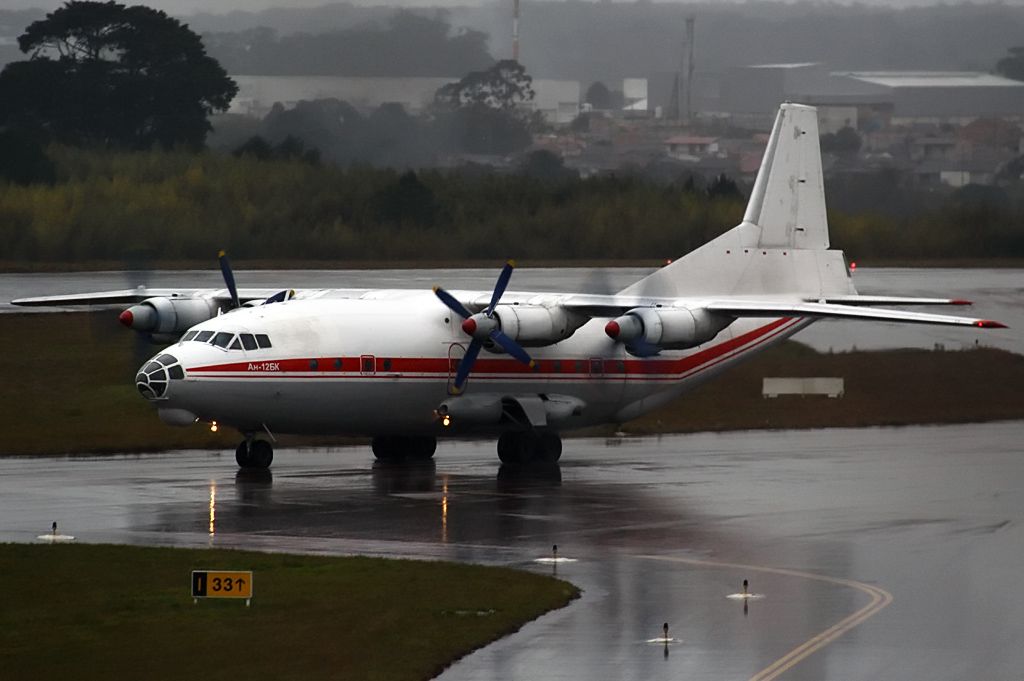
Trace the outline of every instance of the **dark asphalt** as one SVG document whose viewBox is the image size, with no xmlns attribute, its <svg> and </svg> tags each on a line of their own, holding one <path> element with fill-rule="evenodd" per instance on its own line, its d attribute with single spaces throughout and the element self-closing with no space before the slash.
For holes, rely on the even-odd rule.
<svg viewBox="0 0 1024 681">
<path fill-rule="evenodd" d="M 688 435 L 645 439 L 567 441 L 561 466 L 522 474 L 499 468 L 491 443 L 443 444 L 430 467 L 409 468 L 374 465 L 365 449 L 279 450 L 270 475 L 237 475 L 232 453 L 182 452 L 137 456 L 0 459 L 0 540 L 31 542 L 53 522 L 78 541 L 250 548 L 337 554 L 356 553 L 475 561 L 557 573 L 585 589 L 581 600 L 456 663 L 442 679 L 865 679 L 1020 679 L 1024 673 L 1024 591 L 1019 584 L 1024 553 L 1024 456 L 1019 449 L 1024 423 L 990 425 Z M 745 577 L 762 600 L 729 600 Z M 550 555 L 553 543 L 574 563 L 538 564 L 533 559 Z M 668 621 L 672 644 L 650 643 Z"/>
</svg>

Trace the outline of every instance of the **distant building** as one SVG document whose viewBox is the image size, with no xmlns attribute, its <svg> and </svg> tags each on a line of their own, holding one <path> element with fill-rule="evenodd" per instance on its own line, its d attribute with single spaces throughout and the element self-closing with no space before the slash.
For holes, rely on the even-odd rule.
<svg viewBox="0 0 1024 681">
<path fill-rule="evenodd" d="M 720 107 L 739 124 L 757 128 L 769 127 L 779 105 L 786 100 L 818 106 L 821 132 L 833 131 L 846 125 L 863 130 L 878 129 L 893 124 L 949 124 L 964 125 L 978 118 L 991 117 L 1024 121 L 1024 83 L 989 74 L 972 72 L 885 71 L 830 71 L 820 63 L 792 63 L 755 65 L 733 68 L 724 76 L 721 88 Z"/>
<path fill-rule="evenodd" d="M 695 160 L 719 151 L 718 138 L 709 137 L 682 135 L 676 135 L 665 140 L 665 152 L 669 157 L 679 160 Z"/>
</svg>

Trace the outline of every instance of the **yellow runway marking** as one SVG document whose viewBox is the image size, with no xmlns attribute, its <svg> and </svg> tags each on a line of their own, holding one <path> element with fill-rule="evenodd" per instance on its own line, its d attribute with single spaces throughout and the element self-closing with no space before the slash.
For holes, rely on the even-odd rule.
<svg viewBox="0 0 1024 681">
<path fill-rule="evenodd" d="M 751 677 L 749 681 L 772 681 L 809 656 L 825 647 L 850 630 L 861 624 L 893 602 L 893 595 L 882 588 L 860 582 L 790 569 L 766 567 L 706 560 L 661 556 L 639 556 L 645 559 L 683 563 L 698 566 L 737 569 L 788 576 L 819 581 L 855 589 L 869 596 L 869 603 L 824 631 L 812 637 Z"/>
</svg>

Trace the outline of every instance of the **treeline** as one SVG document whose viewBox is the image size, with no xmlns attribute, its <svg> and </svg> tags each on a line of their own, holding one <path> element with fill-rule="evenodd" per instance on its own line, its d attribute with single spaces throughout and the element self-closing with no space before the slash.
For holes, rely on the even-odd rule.
<svg viewBox="0 0 1024 681">
<path fill-rule="evenodd" d="M 660 259 L 679 256 L 739 222 L 744 198 L 729 192 L 703 190 L 693 183 L 659 184 L 639 176 L 623 175 L 581 180 L 568 175 L 546 181 L 526 173 L 500 174 L 480 168 L 405 173 L 362 166 L 341 167 L 309 163 L 300 157 L 260 161 L 250 154 L 237 158 L 215 153 L 88 151 L 63 147 L 50 148 L 56 182 L 25 185 L 0 184 L 0 243 L 4 243 L 3 260 L 36 263 L 99 260 L 207 260 L 222 247 L 239 259 L 371 261 L 410 260 L 427 262 L 473 259 Z M 857 212 L 831 213 L 833 244 L 859 259 L 909 258 L 1024 257 L 1024 192 L 967 187 L 905 214 L 882 213 L 881 202 L 865 203 Z"/>
<path fill-rule="evenodd" d="M 260 27 L 240 32 L 205 33 L 203 39 L 210 54 L 231 74 L 266 75 L 407 76 L 460 76 L 466 72 L 490 67 L 494 62 L 487 48 L 487 34 L 472 30 L 452 31 L 442 10 L 428 15 L 398 10 L 382 26 L 372 25 L 280 35 L 271 28 Z"/>
</svg>

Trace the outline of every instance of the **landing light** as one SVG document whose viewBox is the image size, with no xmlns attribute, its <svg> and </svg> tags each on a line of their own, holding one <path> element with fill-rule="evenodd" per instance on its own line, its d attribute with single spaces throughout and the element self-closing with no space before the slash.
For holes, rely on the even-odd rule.
<svg viewBox="0 0 1024 681">
<path fill-rule="evenodd" d="M 215 433 L 218 432 L 219 427 L 216 421 L 212 421 L 210 427 L 210 431 Z"/>
<path fill-rule="evenodd" d="M 450 415 L 445 415 L 443 416 L 442 421 L 442 425 L 448 428 L 451 424 L 451 419 Z"/>
</svg>

